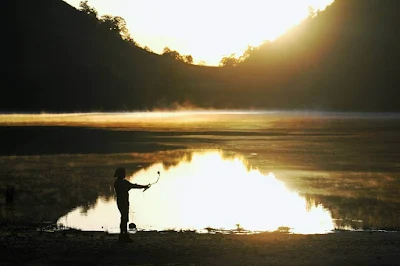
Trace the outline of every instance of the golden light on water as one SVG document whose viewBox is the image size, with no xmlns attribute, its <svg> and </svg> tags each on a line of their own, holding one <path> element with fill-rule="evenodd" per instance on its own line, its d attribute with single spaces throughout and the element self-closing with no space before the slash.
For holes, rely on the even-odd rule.
<svg viewBox="0 0 400 266">
<path fill-rule="evenodd" d="M 151 183 L 157 181 L 157 171 L 161 172 L 160 181 L 144 193 L 140 190 L 130 190 L 131 209 L 130 220 L 136 223 L 140 230 L 195 230 L 202 233 L 206 227 L 218 229 L 233 230 L 239 225 L 246 230 L 255 231 L 274 231 L 282 227 L 288 227 L 290 232 L 307 234 L 318 233 L 326 233 L 334 230 L 334 223 L 330 212 L 321 205 L 312 204 L 295 192 L 288 190 L 283 183 L 276 179 L 273 173 L 263 174 L 247 165 L 244 159 L 238 156 L 225 156 L 219 151 L 194 152 L 191 157 L 183 160 L 174 166 L 164 169 L 162 164 L 155 164 L 148 168 L 138 171 L 130 178 L 131 182 L 142 184 Z M 108 202 L 99 197 L 96 204 L 84 213 L 82 208 L 77 208 L 65 216 L 59 219 L 58 223 L 65 226 L 87 230 L 105 230 L 111 232 L 119 232 L 119 213 L 114 200 Z"/>
<path fill-rule="evenodd" d="M 282 114 L 272 111 L 214 110 L 194 110 L 192 111 L 168 111 L 146 112 L 94 113 L 38 114 L 0 114 L 0 126 L 67 126 L 76 127 L 76 126 L 108 128 L 122 128 L 138 130 L 165 131 L 180 131 L 184 130 L 189 131 L 216 130 L 230 130 L 234 124 L 244 130 L 262 129 L 271 122 L 278 119 L 282 119 Z M 291 116 L 296 114 L 285 114 Z"/>
<path fill-rule="evenodd" d="M 50 113 L 36 114 L 0 114 L 0 125 L 21 125 L 25 124 L 34 125 L 36 124 L 41 125 L 52 125 L 67 124 L 72 126 L 74 125 L 91 124 L 95 127 L 99 123 L 106 125 L 116 125 L 130 122 L 135 123 L 150 120 L 155 122 L 168 121 L 175 121 L 177 118 L 187 120 L 197 120 L 197 116 L 201 116 L 203 120 L 206 115 L 242 115 L 252 113 L 252 114 L 261 113 L 266 113 L 268 112 L 246 111 L 231 111 L 233 110 L 219 111 L 216 110 L 210 111 L 193 110 L 195 111 L 165 111 L 139 112 L 93 113 L 76 113 L 54 114 Z"/>
</svg>

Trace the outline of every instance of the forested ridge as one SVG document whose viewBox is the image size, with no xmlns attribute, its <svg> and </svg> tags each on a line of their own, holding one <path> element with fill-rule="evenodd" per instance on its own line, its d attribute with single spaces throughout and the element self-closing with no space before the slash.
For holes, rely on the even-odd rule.
<svg viewBox="0 0 400 266">
<path fill-rule="evenodd" d="M 108 16 L 99 18 L 93 13 L 75 9 L 61 0 L 45 0 L 39 1 L 15 0 L 16 16 L 15 31 L 16 35 L 15 63 L 8 68 L 5 74 L 7 97 L 1 97 L 0 112 L 42 112 L 119 111 L 146 110 L 183 107 L 210 108 L 302 109 L 346 111 L 399 111 L 397 63 L 399 59 L 398 11 L 399 3 L 395 0 L 337 0 L 325 10 L 312 13 L 310 17 L 273 42 L 267 42 L 259 47 L 250 47 L 242 60 L 224 58 L 221 67 L 193 66 L 191 55 L 181 55 L 176 51 L 165 49 L 163 55 L 154 54 L 146 47 L 141 47 L 135 43 L 135 36 L 130 36 L 124 27 L 123 18 Z"/>
</svg>

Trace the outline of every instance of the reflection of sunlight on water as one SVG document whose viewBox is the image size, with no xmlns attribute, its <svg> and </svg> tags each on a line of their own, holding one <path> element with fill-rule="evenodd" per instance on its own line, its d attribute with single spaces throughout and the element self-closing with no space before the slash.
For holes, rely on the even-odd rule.
<svg viewBox="0 0 400 266">
<path fill-rule="evenodd" d="M 110 202 L 109 200 L 108 202 L 103 198 L 98 198 L 96 204 L 90 209 L 84 212 L 82 207 L 79 207 L 62 217 L 58 220 L 57 224 L 65 226 L 79 229 L 86 230 L 116 232 L 119 230 L 119 212 L 116 206 L 115 201 Z"/>
<path fill-rule="evenodd" d="M 200 231 L 207 227 L 219 229 L 236 229 L 236 223 L 247 230 L 258 231 L 274 231 L 281 227 L 289 227 L 291 232 L 298 233 L 323 233 L 335 229 L 330 212 L 320 205 L 310 205 L 305 198 L 287 189 L 284 184 L 276 179 L 273 173 L 264 176 L 260 171 L 248 168 L 240 157 L 226 158 L 219 152 L 207 152 L 205 153 L 194 153 L 190 161 L 182 161 L 177 165 L 164 170 L 162 164 L 156 164 L 135 174 L 131 178 L 131 182 L 142 184 L 154 182 L 157 178 L 157 171 L 161 171 L 161 177 L 159 182 L 143 193 L 139 190 L 130 190 L 131 211 L 130 219 L 136 223 L 139 229 L 152 230 L 179 229 L 190 229 Z M 79 207 L 60 219 L 59 223 L 69 227 L 80 228 L 84 230 L 97 230 L 118 231 L 119 215 L 115 201 L 106 202 L 99 198 L 97 204 L 84 215 Z"/>
</svg>

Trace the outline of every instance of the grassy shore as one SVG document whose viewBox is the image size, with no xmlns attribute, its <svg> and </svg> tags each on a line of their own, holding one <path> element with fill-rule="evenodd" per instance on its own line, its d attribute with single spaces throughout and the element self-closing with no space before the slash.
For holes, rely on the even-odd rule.
<svg viewBox="0 0 400 266">
<path fill-rule="evenodd" d="M 117 243 L 117 235 L 100 232 L 85 232 L 72 230 L 66 231 L 46 232 L 23 228 L 1 228 L 0 233 L 0 265 L 161 265 L 309 265 L 400 265 L 400 233 L 380 232 L 339 232 L 323 235 L 299 235 L 275 232 L 252 235 L 217 234 L 199 234 L 192 232 L 139 232 L 132 236 L 135 242 L 126 244 Z"/>
</svg>

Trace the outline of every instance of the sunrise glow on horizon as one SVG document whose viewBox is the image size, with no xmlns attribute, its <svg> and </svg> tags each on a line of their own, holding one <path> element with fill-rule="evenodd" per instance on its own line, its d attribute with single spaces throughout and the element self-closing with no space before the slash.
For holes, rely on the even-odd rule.
<svg viewBox="0 0 400 266">
<path fill-rule="evenodd" d="M 218 65 L 221 59 L 234 53 L 238 56 L 249 46 L 258 46 L 267 41 L 272 41 L 303 20 L 309 15 L 309 6 L 317 10 L 324 10 L 327 5 L 331 4 L 334 0 L 276 0 L 262 1 L 258 0 L 236 1 L 214 1 L 208 0 L 187 2 L 182 0 L 163 1 L 159 0 L 139 1 L 117 0 L 112 1 L 104 0 L 88 0 L 88 4 L 96 9 L 100 16 L 107 14 L 123 17 L 126 21 L 131 37 L 142 47 L 146 46 L 156 53 L 161 53 L 165 47 L 176 50 L 183 55 L 192 55 L 195 64 Z M 78 9 L 81 0 L 63 0 Z"/>
</svg>

